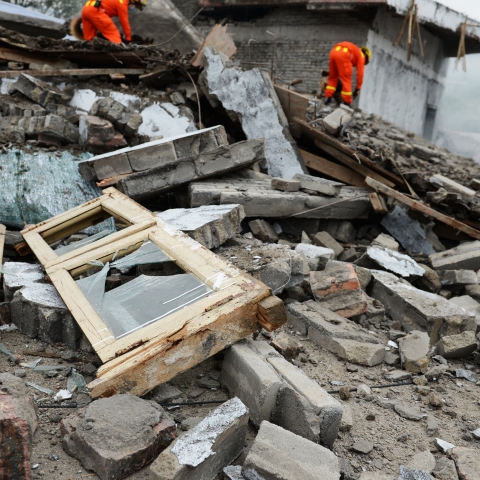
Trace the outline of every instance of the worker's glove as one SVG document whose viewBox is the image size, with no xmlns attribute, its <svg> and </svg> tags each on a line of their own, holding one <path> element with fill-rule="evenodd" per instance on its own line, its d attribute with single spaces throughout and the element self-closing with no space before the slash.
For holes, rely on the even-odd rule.
<svg viewBox="0 0 480 480">
<path fill-rule="evenodd" d="M 356 99 L 360 93 L 360 89 L 357 88 L 353 93 L 353 99 Z"/>
<path fill-rule="evenodd" d="M 332 97 L 328 97 L 330 98 L 326 98 L 324 103 L 325 105 L 329 105 L 331 103 L 332 99 Z"/>
</svg>

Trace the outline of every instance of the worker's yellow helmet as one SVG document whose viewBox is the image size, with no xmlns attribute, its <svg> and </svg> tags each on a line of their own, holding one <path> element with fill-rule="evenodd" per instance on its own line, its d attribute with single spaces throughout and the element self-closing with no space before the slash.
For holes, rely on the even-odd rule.
<svg viewBox="0 0 480 480">
<path fill-rule="evenodd" d="M 137 9 L 141 10 L 146 6 L 147 0 L 130 0 L 130 3 L 134 5 Z"/>
<path fill-rule="evenodd" d="M 368 47 L 362 45 L 361 50 L 365 57 L 365 62 L 367 65 L 370 61 L 372 56 L 372 52 L 371 51 Z"/>
</svg>

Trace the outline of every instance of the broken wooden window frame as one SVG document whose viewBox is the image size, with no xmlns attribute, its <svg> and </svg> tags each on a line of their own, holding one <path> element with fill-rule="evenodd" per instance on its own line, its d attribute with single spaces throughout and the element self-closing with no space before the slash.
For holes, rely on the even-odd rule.
<svg viewBox="0 0 480 480">
<path fill-rule="evenodd" d="M 235 267 L 183 233 L 176 230 L 128 197 L 111 187 L 103 191 L 100 197 L 34 226 L 28 226 L 21 232 L 26 242 L 43 266 L 48 276 L 97 354 L 104 363 L 97 372 L 97 378 L 88 385 L 92 397 L 109 396 L 118 393 L 144 394 L 159 384 L 163 383 L 258 329 L 258 324 L 271 332 L 286 322 L 285 308 L 282 301 L 271 294 L 271 290 L 261 282 Z M 147 240 L 152 241 L 184 271 L 193 275 L 213 290 L 211 294 L 129 334 L 116 338 L 72 277 L 94 267 L 95 261 L 105 263 L 134 251 Z M 126 223 L 129 227 L 59 256 L 49 245 L 110 216 Z"/>
</svg>

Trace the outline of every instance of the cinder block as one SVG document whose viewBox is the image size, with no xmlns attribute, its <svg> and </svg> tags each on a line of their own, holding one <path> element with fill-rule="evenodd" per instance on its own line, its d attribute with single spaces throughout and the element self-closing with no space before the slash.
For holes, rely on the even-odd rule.
<svg viewBox="0 0 480 480">
<path fill-rule="evenodd" d="M 300 182 L 295 180 L 286 179 L 280 178 L 272 178 L 271 183 L 272 188 L 276 189 L 277 190 L 288 192 L 295 192 L 299 190 L 300 188 Z"/>
<path fill-rule="evenodd" d="M 345 250 L 328 232 L 318 232 L 314 237 L 313 241 L 315 245 L 331 249 L 335 252 L 335 256 L 337 257 Z"/>
</svg>

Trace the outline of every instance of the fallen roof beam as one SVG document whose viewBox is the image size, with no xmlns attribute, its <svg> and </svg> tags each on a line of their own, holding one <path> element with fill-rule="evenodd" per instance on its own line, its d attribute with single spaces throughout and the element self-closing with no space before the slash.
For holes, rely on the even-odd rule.
<svg viewBox="0 0 480 480">
<path fill-rule="evenodd" d="M 468 235 L 480 241 L 480 231 L 473 228 L 459 221 L 441 213 L 423 204 L 416 200 L 411 199 L 405 195 L 390 188 L 371 178 L 366 178 L 365 183 L 377 191 L 393 198 L 406 205 L 412 209 L 429 216 Z"/>
<path fill-rule="evenodd" d="M 49 70 L 0 71 L 0 78 L 14 78 L 19 76 L 23 73 L 36 77 L 46 77 L 69 76 L 94 76 L 115 74 L 119 73 L 125 75 L 141 75 L 146 71 L 141 68 L 126 68 L 122 69 L 114 68 L 105 68 L 103 69 L 71 69 Z"/>
</svg>

